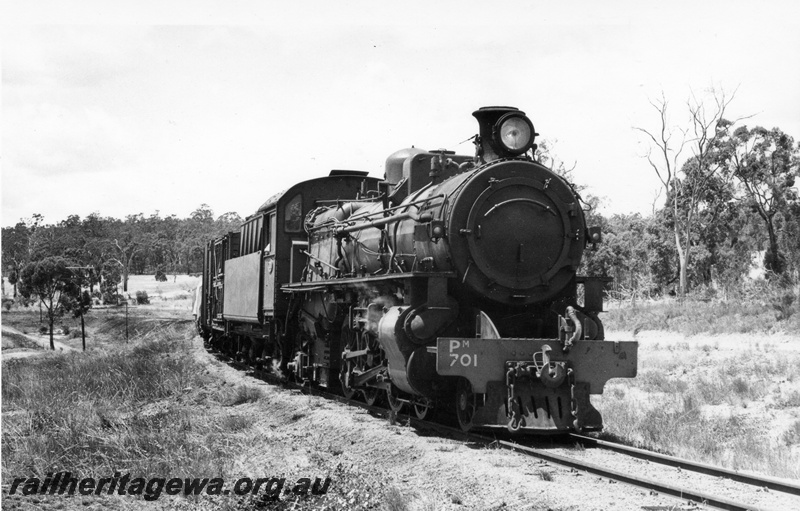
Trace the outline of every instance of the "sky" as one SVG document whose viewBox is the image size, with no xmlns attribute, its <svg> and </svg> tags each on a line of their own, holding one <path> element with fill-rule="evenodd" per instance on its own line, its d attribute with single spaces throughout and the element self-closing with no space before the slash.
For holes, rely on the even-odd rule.
<svg viewBox="0 0 800 511">
<path fill-rule="evenodd" d="M 53 224 L 73 214 L 123 217 L 135 213 L 186 216 L 205 203 L 218 215 L 232 211 L 247 217 L 272 195 L 300 181 L 326 175 L 332 169 L 359 169 L 381 178 L 387 155 L 410 146 L 474 154 L 469 138 L 478 131 L 472 112 L 483 105 L 512 105 L 526 112 L 557 158 L 573 169 L 573 178 L 589 194 L 601 197 L 604 213 L 648 213 L 663 203 L 659 181 L 644 157 L 649 146 L 635 127 L 658 129 L 660 118 L 649 102 L 663 96 L 669 101 L 670 126 L 687 126 L 689 98 L 705 99 L 711 87 L 733 96 L 728 118 L 747 117 L 743 124 L 776 127 L 800 140 L 800 8 L 795 1 L 546 2 L 514 1 L 490 3 L 473 0 L 429 2 L 327 1 L 308 0 L 303 2 L 178 0 L 111 2 L 106 0 L 2 2 L 2 73 L 0 163 L 2 167 L 2 226 L 9 226 L 38 212 Z"/>
</svg>

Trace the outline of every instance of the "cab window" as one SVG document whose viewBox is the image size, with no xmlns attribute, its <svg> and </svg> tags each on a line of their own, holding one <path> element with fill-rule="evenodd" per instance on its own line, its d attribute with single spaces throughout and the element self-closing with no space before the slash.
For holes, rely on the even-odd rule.
<svg viewBox="0 0 800 511">
<path fill-rule="evenodd" d="M 275 231 L 274 220 L 275 215 L 276 214 L 272 213 L 265 217 L 264 226 L 264 240 L 266 244 L 264 250 L 265 255 L 273 251 L 274 241 L 274 229 Z"/>
<path fill-rule="evenodd" d="M 301 232 L 302 228 L 302 199 L 301 194 L 297 194 L 286 204 L 284 212 L 284 230 L 287 232 Z"/>
</svg>

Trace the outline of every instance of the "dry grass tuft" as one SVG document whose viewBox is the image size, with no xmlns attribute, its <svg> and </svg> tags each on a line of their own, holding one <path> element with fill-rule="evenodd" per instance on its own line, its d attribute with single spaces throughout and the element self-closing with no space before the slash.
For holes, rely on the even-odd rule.
<svg viewBox="0 0 800 511">
<path fill-rule="evenodd" d="M 553 481 L 553 477 L 551 472 L 544 470 L 541 470 L 537 471 L 537 476 L 538 476 L 540 480 L 544 481 L 549 482 Z"/>
<path fill-rule="evenodd" d="M 217 397 L 217 401 L 226 406 L 237 406 L 243 404 L 256 402 L 263 398 L 263 392 L 259 389 L 255 387 L 245 385 L 241 385 L 233 389 L 222 389 Z"/>
<path fill-rule="evenodd" d="M 223 426 L 224 430 L 231 432 L 236 433 L 249 429 L 253 423 L 252 419 L 242 416 L 234 415 L 230 415 L 223 418 Z"/>
<path fill-rule="evenodd" d="M 782 436 L 782 440 L 786 446 L 796 445 L 800 445 L 800 419 L 796 419 L 793 423 Z"/>
<path fill-rule="evenodd" d="M 386 492 L 384 496 L 386 509 L 389 511 L 406 511 L 410 509 L 410 505 L 411 499 L 400 491 L 395 486 L 391 486 Z"/>
</svg>

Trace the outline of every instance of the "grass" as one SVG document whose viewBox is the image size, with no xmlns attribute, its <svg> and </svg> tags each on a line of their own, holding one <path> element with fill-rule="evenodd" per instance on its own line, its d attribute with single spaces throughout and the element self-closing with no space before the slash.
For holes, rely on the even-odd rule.
<svg viewBox="0 0 800 511">
<path fill-rule="evenodd" d="M 230 415 L 224 417 L 222 421 L 222 425 L 225 430 L 233 432 L 239 432 L 244 431 L 248 429 L 253 425 L 253 421 L 247 417 L 235 415 Z"/>
<path fill-rule="evenodd" d="M 618 304 L 609 304 L 609 310 L 602 318 L 606 329 L 620 331 L 659 330 L 679 333 L 685 335 L 739 333 L 765 333 L 800 332 L 800 306 L 795 299 L 792 306 L 776 305 L 767 297 L 763 299 L 725 300 L 712 300 L 708 301 L 689 298 L 681 302 L 675 299 L 664 299 L 652 302 L 641 302 L 635 307 L 622 307 Z"/>
<path fill-rule="evenodd" d="M 194 289 L 200 282 L 200 277 L 185 275 L 177 275 L 177 278 L 173 275 L 169 273 L 167 281 L 161 282 L 157 281 L 153 275 L 133 275 L 129 277 L 128 286 L 129 293 L 135 296 L 134 291 L 143 291 L 147 292 L 149 296 L 168 297 L 186 294 L 191 295 Z"/>
<path fill-rule="evenodd" d="M 682 301 L 671 299 L 640 303 L 635 307 L 612 306 L 603 319 L 607 331 L 633 332 L 634 338 L 642 331 L 659 331 L 682 334 L 682 341 L 658 335 L 640 338 L 639 373 L 636 379 L 611 381 L 595 401 L 606 422 L 606 436 L 626 443 L 737 469 L 747 469 L 781 477 L 800 478 L 800 352 L 780 344 L 784 342 L 798 342 L 797 335 L 800 330 L 800 289 L 782 288 L 763 282 L 751 284 L 752 289 L 733 300 L 694 296 Z"/>
<path fill-rule="evenodd" d="M 737 469 L 747 469 L 781 477 L 800 478 L 800 419 L 791 419 L 800 416 L 800 354 L 745 349 L 712 357 L 700 346 L 677 350 L 641 344 L 640 349 L 640 372 L 636 379 L 610 381 L 603 396 L 594 399 L 606 422 L 605 436 L 626 443 Z M 783 422 L 772 419 L 784 417 Z"/>
<path fill-rule="evenodd" d="M 86 343 L 87 351 L 104 351 L 117 349 L 126 343 L 126 329 L 129 344 L 160 335 L 164 329 L 177 328 L 191 328 L 192 320 L 185 314 L 177 315 L 168 310 L 143 307 L 129 307 L 126 320 L 126 308 L 104 308 L 92 310 L 84 316 L 86 331 Z M 44 343 L 49 343 L 49 335 L 39 333 L 39 313 L 36 307 L 16 308 L 3 313 L 3 324 L 14 328 L 29 335 L 38 336 Z M 67 315 L 58 319 L 55 324 L 55 340 L 78 350 L 82 349 L 80 319 Z M 69 335 L 59 335 L 63 327 L 69 330 Z M 4 346 L 9 345 L 6 341 L 7 334 L 3 334 Z"/>
<path fill-rule="evenodd" d="M 779 406 L 783 407 L 792 408 L 800 408 L 800 390 L 794 390 L 789 392 L 779 400 Z"/>
<path fill-rule="evenodd" d="M 795 445 L 800 444 L 800 419 L 797 419 L 784 434 L 782 440 L 788 445 Z"/>
<path fill-rule="evenodd" d="M 3 427 L 2 432 L 2 472 L 4 482 L 18 476 L 44 477 L 46 473 L 64 470 L 84 476 L 105 477 L 117 471 L 143 477 L 222 476 L 229 470 L 228 436 L 246 429 L 247 424 L 235 419 L 227 419 L 215 427 L 210 427 L 213 419 L 196 407 L 182 405 L 180 397 L 185 399 L 192 389 L 218 385 L 189 355 L 191 331 L 178 325 L 154 332 L 137 344 L 111 351 L 82 354 L 51 354 L 36 358 L 3 361 L 2 386 Z"/>
<path fill-rule="evenodd" d="M 704 415 L 692 399 L 678 398 L 671 403 L 662 401 L 656 406 L 641 411 L 641 403 L 617 402 L 603 409 L 605 417 L 610 418 L 607 429 L 614 432 L 612 439 L 637 439 L 633 443 L 649 449 L 721 465 L 737 470 L 744 469 L 761 472 L 781 477 L 798 478 L 800 474 L 798 467 L 798 457 L 786 449 L 787 444 L 798 442 L 796 431 L 797 427 L 784 433 L 782 445 L 776 445 L 769 441 L 763 428 L 739 415 L 733 414 L 717 417 Z"/>
<path fill-rule="evenodd" d="M 405 495 L 395 486 L 391 486 L 386 492 L 384 497 L 385 499 L 385 506 L 388 511 L 407 511 L 410 507 L 411 499 Z"/>
<path fill-rule="evenodd" d="M 226 406 L 236 406 L 241 404 L 258 402 L 263 396 L 263 392 L 257 388 L 244 385 L 239 385 L 235 390 L 224 393 L 223 401 Z"/>
</svg>

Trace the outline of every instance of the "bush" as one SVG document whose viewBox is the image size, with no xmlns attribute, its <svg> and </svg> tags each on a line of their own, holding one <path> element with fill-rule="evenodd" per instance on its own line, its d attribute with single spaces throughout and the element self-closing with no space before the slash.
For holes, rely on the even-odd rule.
<svg viewBox="0 0 800 511">
<path fill-rule="evenodd" d="M 775 311 L 775 316 L 778 321 L 788 319 L 796 310 L 791 306 L 795 301 L 795 297 L 792 290 L 782 290 L 779 292 L 775 292 L 769 299 L 771 303 L 772 307 Z"/>
<path fill-rule="evenodd" d="M 116 304 L 119 302 L 120 296 L 117 292 L 116 288 L 114 287 L 103 291 L 102 296 L 102 300 L 104 304 Z"/>
<path fill-rule="evenodd" d="M 136 303 L 139 305 L 145 304 L 149 304 L 150 303 L 148 295 L 146 291 L 136 291 Z"/>
<path fill-rule="evenodd" d="M 43 325 L 39 327 L 39 333 L 43 335 L 49 333 L 49 327 L 47 326 Z"/>
<path fill-rule="evenodd" d="M 166 282 L 167 280 L 167 276 L 165 271 L 163 267 L 159 266 L 156 270 L 155 276 L 155 280 L 159 282 Z"/>
<path fill-rule="evenodd" d="M 61 330 L 63 335 L 69 335 L 70 331 L 70 327 L 67 325 L 62 325 Z"/>
</svg>

